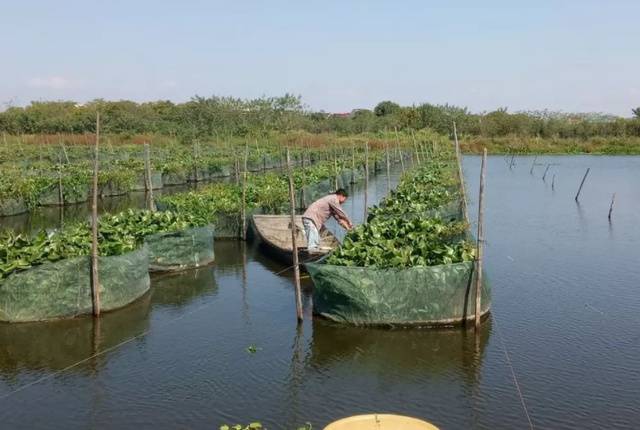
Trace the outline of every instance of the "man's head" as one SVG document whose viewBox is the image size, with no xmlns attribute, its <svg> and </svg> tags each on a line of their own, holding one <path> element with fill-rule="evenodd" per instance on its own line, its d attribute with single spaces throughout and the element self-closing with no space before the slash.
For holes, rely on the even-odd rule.
<svg viewBox="0 0 640 430">
<path fill-rule="evenodd" d="M 341 188 L 337 190 L 336 189 L 335 193 L 338 198 L 338 202 L 339 200 L 340 204 L 344 203 L 344 201 L 346 201 L 348 197 L 348 193 L 345 189 Z"/>
</svg>

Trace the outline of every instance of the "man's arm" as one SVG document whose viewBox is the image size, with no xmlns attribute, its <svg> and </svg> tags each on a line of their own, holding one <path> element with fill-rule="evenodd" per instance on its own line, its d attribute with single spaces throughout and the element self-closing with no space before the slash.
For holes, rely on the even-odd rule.
<svg viewBox="0 0 640 430">
<path fill-rule="evenodd" d="M 334 202 L 329 202 L 330 208 L 331 208 L 333 217 L 337 220 L 340 225 L 347 230 L 353 229 L 353 225 L 347 214 L 343 211 L 339 203 L 336 201 Z"/>
</svg>

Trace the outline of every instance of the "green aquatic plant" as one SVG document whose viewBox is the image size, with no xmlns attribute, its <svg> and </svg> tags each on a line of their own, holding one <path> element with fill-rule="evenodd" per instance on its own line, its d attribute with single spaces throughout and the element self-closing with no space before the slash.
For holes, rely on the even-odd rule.
<svg viewBox="0 0 640 430">
<path fill-rule="evenodd" d="M 49 232 L 43 230 L 32 236 L 10 232 L 0 233 L 0 280 L 14 273 L 48 262 L 53 262 L 68 258 L 89 255 L 91 250 L 91 228 L 88 222 L 67 225 L 63 229 Z M 135 250 L 142 245 L 145 237 L 152 234 L 180 230 L 196 225 L 196 221 L 191 216 L 167 212 L 154 212 L 130 209 L 115 215 L 106 215 L 100 218 L 98 227 L 99 255 L 104 256 L 118 255 Z"/>
<path fill-rule="evenodd" d="M 262 424 L 258 422 L 254 422 L 245 426 L 238 424 L 232 425 L 228 425 L 224 424 L 219 427 L 220 430 L 266 430 L 266 428 L 262 426 Z"/>
<path fill-rule="evenodd" d="M 456 184 L 455 172 L 450 163 L 436 161 L 424 164 L 406 175 L 397 189 L 378 206 L 371 210 L 368 222 L 349 232 L 342 245 L 325 260 L 327 264 L 345 266 L 391 268 L 402 268 L 450 264 L 473 260 L 475 256 L 475 245 L 466 239 L 467 224 L 459 220 L 459 209 L 452 213 L 446 213 L 446 218 L 441 217 L 438 211 L 450 212 L 442 209 L 446 205 L 459 200 Z"/>
<path fill-rule="evenodd" d="M 375 219 L 371 222 L 362 225 L 348 233 L 342 245 L 327 258 L 326 263 L 334 265 L 366 267 L 373 266 L 381 268 L 401 268 L 455 263 L 474 260 L 475 249 L 472 243 L 464 239 L 466 224 L 462 222 L 447 222 L 437 218 L 416 218 L 409 220 L 398 218 L 389 219 Z"/>
</svg>

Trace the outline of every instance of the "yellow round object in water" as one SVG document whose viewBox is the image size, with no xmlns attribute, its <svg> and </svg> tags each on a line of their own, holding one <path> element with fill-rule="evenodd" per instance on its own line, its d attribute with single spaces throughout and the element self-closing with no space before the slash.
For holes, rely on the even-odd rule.
<svg viewBox="0 0 640 430">
<path fill-rule="evenodd" d="M 404 416 L 388 414 L 368 414 L 349 417 L 334 422 L 325 427 L 324 430 L 439 430 L 437 427 L 425 421 L 414 418 Z"/>
</svg>

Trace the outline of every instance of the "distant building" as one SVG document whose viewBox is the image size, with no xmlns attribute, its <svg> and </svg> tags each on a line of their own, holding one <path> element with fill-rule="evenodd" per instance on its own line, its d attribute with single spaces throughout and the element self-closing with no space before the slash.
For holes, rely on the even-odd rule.
<svg viewBox="0 0 640 430">
<path fill-rule="evenodd" d="M 352 114 L 351 112 L 347 112 L 343 113 L 332 113 L 331 115 L 332 117 L 343 118 L 350 118 Z"/>
</svg>

